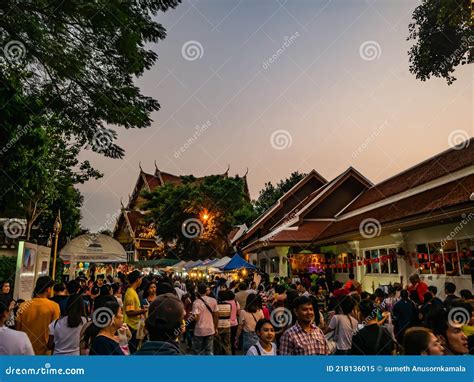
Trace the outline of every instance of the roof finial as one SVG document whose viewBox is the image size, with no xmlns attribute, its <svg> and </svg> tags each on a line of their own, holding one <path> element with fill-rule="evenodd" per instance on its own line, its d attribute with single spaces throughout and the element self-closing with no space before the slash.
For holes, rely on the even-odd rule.
<svg viewBox="0 0 474 382">
<path fill-rule="evenodd" d="M 230 164 L 228 164 L 228 167 L 224 174 L 225 176 L 229 176 L 228 175 L 230 168 Z"/>
<path fill-rule="evenodd" d="M 245 178 L 247 175 L 249 171 L 249 169 L 247 166 L 246 171 L 246 172 L 243 177 Z"/>
<path fill-rule="evenodd" d="M 124 209 L 125 208 L 123 202 L 122 197 L 120 197 L 121 210 L 122 209 Z"/>
<path fill-rule="evenodd" d="M 139 168 L 142 173 L 143 171 L 141 164 L 141 161 L 139 161 Z"/>
</svg>

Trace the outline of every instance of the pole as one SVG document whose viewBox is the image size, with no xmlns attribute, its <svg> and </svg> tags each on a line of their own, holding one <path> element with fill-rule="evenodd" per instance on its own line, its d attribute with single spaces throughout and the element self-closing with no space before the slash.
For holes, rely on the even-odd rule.
<svg viewBox="0 0 474 382">
<path fill-rule="evenodd" d="M 59 236 L 59 231 L 60 233 L 62 227 L 61 225 L 60 210 L 58 210 L 58 214 L 55 221 L 54 226 L 55 239 L 54 246 L 53 266 L 52 275 L 53 282 L 56 278 L 56 273 L 57 253 L 58 242 Z"/>
</svg>

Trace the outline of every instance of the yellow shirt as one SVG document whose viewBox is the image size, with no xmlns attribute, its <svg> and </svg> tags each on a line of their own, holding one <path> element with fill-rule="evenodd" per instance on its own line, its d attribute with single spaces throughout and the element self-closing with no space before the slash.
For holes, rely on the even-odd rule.
<svg viewBox="0 0 474 382">
<path fill-rule="evenodd" d="M 26 333 L 30 340 L 36 355 L 47 355 L 51 352 L 47 349 L 47 345 L 49 337 L 49 324 L 60 317 L 60 308 L 58 304 L 46 298 L 36 297 L 21 304 L 18 310 L 16 322 L 16 329 Z"/>
<path fill-rule="evenodd" d="M 127 316 L 126 311 L 136 311 L 141 309 L 140 301 L 136 290 L 132 288 L 128 288 L 125 294 L 123 303 L 124 309 L 124 321 L 131 329 L 137 330 L 140 317 L 139 315 L 131 317 Z"/>
</svg>

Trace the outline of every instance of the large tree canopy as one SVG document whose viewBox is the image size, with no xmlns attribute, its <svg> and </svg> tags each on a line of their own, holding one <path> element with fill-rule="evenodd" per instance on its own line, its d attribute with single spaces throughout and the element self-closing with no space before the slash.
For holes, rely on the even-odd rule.
<svg viewBox="0 0 474 382">
<path fill-rule="evenodd" d="M 134 78 L 143 74 L 144 70 L 151 68 L 157 58 L 156 53 L 144 47 L 147 42 L 157 42 L 167 36 L 163 26 L 151 19 L 157 13 L 177 6 L 180 0 L 136 0 L 132 1 L 112 0 L 85 1 L 81 0 L 38 0 L 34 1 L 14 0 L 0 1 L 0 39 L 4 52 L 0 66 L 0 85 L 13 92 L 12 98 L 21 93 L 36 97 L 34 108 L 24 108 L 23 113 L 46 116 L 57 115 L 56 124 L 69 138 L 73 137 L 83 144 L 89 143 L 93 150 L 112 157 L 123 157 L 123 150 L 112 142 L 116 136 L 115 130 L 105 128 L 105 124 L 141 128 L 150 126 L 150 113 L 160 108 L 157 101 L 141 94 L 139 89 L 134 83 Z"/>
<path fill-rule="evenodd" d="M 472 63 L 474 59 L 473 47 L 474 37 L 472 33 L 471 0 L 423 0 L 421 5 L 416 8 L 413 14 L 413 21 L 409 26 L 409 35 L 408 40 L 413 39 L 417 43 L 409 50 L 410 70 L 418 79 L 424 81 L 433 76 L 445 78 L 450 85 L 456 78 L 452 75 L 457 66 Z"/>
</svg>

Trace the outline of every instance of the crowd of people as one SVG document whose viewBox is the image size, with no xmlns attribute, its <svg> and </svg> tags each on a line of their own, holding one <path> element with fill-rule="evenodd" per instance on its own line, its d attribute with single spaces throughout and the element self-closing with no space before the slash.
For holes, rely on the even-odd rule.
<svg viewBox="0 0 474 382">
<path fill-rule="evenodd" d="M 184 354 L 269 356 L 274 355 L 458 355 L 474 354 L 474 299 L 470 290 L 462 290 L 457 294 L 455 283 L 447 282 L 444 286 L 444 300 L 439 299 L 437 287 L 427 285 L 415 274 L 411 276 L 409 285 L 394 284 L 385 289 L 378 288 L 372 294 L 362 290 L 361 284 L 351 275 L 346 283 L 327 281 L 325 274 L 314 274 L 302 280 L 275 277 L 272 281 L 265 279 L 257 285 L 253 280 L 235 281 L 218 276 L 207 282 L 198 282 L 169 275 L 144 275 L 137 269 L 126 275 L 120 274 L 115 278 L 102 275 L 89 279 L 82 275 L 64 285 L 44 276 L 37 279 L 32 300 L 13 301 L 9 281 L 1 283 L 0 302 L 0 354 L 19 355 L 178 355 Z"/>
</svg>

